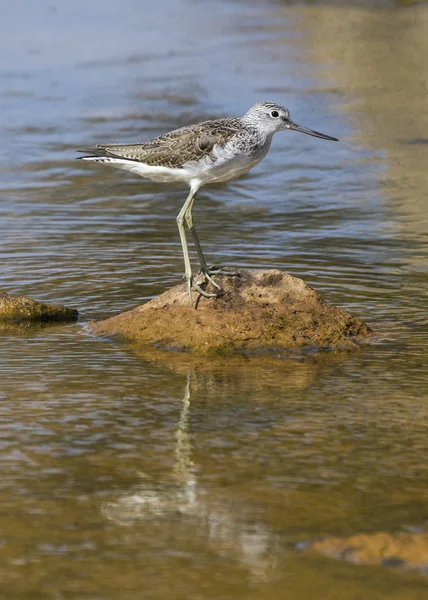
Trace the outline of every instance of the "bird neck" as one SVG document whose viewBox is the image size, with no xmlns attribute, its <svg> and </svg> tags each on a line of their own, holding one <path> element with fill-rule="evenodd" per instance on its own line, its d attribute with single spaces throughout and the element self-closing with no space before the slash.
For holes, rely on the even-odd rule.
<svg viewBox="0 0 428 600">
<path fill-rule="evenodd" d="M 272 140 L 273 132 L 267 131 L 256 124 L 250 119 L 246 119 L 245 116 L 242 119 L 244 125 L 248 132 L 262 145 L 266 144 L 270 144 L 271 140 Z"/>
</svg>

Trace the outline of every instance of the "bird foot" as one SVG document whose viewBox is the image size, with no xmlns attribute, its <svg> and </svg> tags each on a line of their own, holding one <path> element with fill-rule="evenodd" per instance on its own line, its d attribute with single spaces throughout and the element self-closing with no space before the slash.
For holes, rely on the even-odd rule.
<svg viewBox="0 0 428 600">
<path fill-rule="evenodd" d="M 224 265 L 212 265 L 207 268 L 205 273 L 203 274 L 214 275 L 229 276 L 236 277 L 240 277 L 241 273 L 240 272 L 228 267 Z"/>
<path fill-rule="evenodd" d="M 202 274 L 207 282 L 212 284 L 217 290 L 222 291 L 222 289 L 220 285 L 211 278 L 209 271 L 209 269 L 202 269 L 198 272 L 201 274 Z"/>
<path fill-rule="evenodd" d="M 211 283 L 217 290 L 222 291 L 223 289 L 217 282 L 212 279 L 211 275 L 228 276 L 242 276 L 239 272 L 224 266 L 211 265 L 210 267 L 202 267 L 199 272 L 201 274 L 204 276 L 206 282 Z"/>
<path fill-rule="evenodd" d="M 213 265 L 209 267 L 203 268 L 198 272 L 204 277 L 204 280 L 198 283 L 194 280 L 193 276 L 187 276 L 187 287 L 190 306 L 193 306 L 192 291 L 195 291 L 206 298 L 214 298 L 218 297 L 218 293 L 211 293 L 206 291 L 203 285 L 209 283 L 220 292 L 224 290 L 222 288 L 217 282 L 212 279 L 211 275 L 240 277 L 241 273 L 223 265 L 221 266 Z"/>
<path fill-rule="evenodd" d="M 194 306 L 193 305 L 192 291 L 195 291 L 201 295 L 206 298 L 213 298 L 217 297 L 217 293 L 209 293 L 194 280 L 192 276 L 186 277 L 187 281 L 187 286 L 189 301 L 190 306 Z M 202 286 L 204 283 L 202 281 Z"/>
</svg>

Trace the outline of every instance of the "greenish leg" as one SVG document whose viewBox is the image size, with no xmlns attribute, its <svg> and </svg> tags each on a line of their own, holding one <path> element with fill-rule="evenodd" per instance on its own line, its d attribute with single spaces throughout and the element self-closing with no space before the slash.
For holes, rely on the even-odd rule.
<svg viewBox="0 0 428 600">
<path fill-rule="evenodd" d="M 207 280 L 215 287 L 219 290 L 222 289 L 209 275 L 206 261 L 193 223 L 192 209 L 195 198 L 195 195 L 194 195 L 185 213 L 185 218 L 189 229 L 192 235 L 193 239 L 197 252 L 200 264 L 200 270 L 204 275 Z"/>
<path fill-rule="evenodd" d="M 193 239 L 197 252 L 200 264 L 200 272 L 202 272 L 208 281 L 215 287 L 220 290 L 222 289 L 211 277 L 211 275 L 236 276 L 240 276 L 239 272 L 215 265 L 208 267 L 194 226 L 192 212 L 195 195 L 194 195 L 185 212 L 185 218 Z"/>
<path fill-rule="evenodd" d="M 195 194 L 197 190 L 192 188 L 181 210 L 177 217 L 177 221 L 183 253 L 185 266 L 185 275 L 187 282 L 187 286 L 190 306 L 193 306 L 192 291 L 192 287 L 199 293 L 205 297 L 216 297 L 216 294 L 209 294 L 193 281 L 192 271 L 191 268 L 186 236 L 184 226 L 184 222 L 188 209 L 193 203 Z"/>
</svg>

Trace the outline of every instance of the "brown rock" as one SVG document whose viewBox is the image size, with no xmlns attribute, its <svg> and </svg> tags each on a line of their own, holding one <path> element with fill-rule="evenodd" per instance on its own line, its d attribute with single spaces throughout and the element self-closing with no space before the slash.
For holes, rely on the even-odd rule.
<svg viewBox="0 0 428 600">
<path fill-rule="evenodd" d="M 398 568 L 408 571 L 418 571 L 426 574 L 428 569 L 428 532 L 401 532 L 395 533 L 381 532 L 361 533 L 342 538 L 332 537 L 314 542 L 310 547 L 320 553 L 338 559 L 342 559 L 359 564 L 375 564 L 389 568 Z"/>
<path fill-rule="evenodd" d="M 20 296 L 10 295 L 4 292 L 0 292 L 0 323 L 12 324 L 30 322 L 67 321 L 75 321 L 78 317 L 78 311 L 61 305 L 54 305 L 39 302 L 24 296 Z"/>
<path fill-rule="evenodd" d="M 218 277 L 217 280 L 224 290 L 219 297 L 206 299 L 194 292 L 195 306 L 190 308 L 185 284 L 176 286 L 151 301 L 132 310 L 100 322 L 91 323 L 91 328 L 94 333 L 107 336 L 118 335 L 142 344 L 148 343 L 167 348 L 196 351 L 200 353 L 225 352 L 244 352 L 282 351 L 295 348 L 351 348 L 373 336 L 373 331 L 358 318 L 334 306 L 328 304 L 302 280 L 276 270 L 264 271 L 253 271 L 241 270 L 241 277 Z M 212 291 L 209 285 L 206 291 Z"/>
</svg>

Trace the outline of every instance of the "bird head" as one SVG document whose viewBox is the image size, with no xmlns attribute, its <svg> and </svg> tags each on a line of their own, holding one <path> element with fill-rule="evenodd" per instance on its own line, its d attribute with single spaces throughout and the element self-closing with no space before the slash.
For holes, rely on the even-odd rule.
<svg viewBox="0 0 428 600">
<path fill-rule="evenodd" d="M 272 135 L 278 131 L 287 130 L 292 130 L 323 139 L 333 141 L 339 141 L 334 137 L 326 135 L 297 124 L 291 120 L 289 110 L 281 105 L 272 102 L 264 101 L 256 104 L 244 115 L 243 120 L 247 123 L 258 128 L 266 135 Z"/>
</svg>

